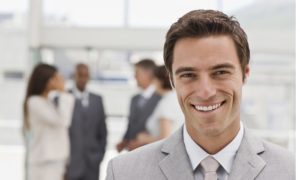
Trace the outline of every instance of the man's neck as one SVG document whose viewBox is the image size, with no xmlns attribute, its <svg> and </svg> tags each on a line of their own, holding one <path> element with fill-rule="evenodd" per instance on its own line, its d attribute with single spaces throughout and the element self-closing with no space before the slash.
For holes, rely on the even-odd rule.
<svg viewBox="0 0 300 180">
<path fill-rule="evenodd" d="M 85 90 L 85 88 L 81 89 L 83 88 L 79 88 L 76 86 L 77 91 L 81 92 L 82 94 Z"/>
<path fill-rule="evenodd" d="M 150 88 L 151 83 L 150 83 L 147 85 L 142 86 L 140 87 L 144 92 L 149 86 Z"/>
<path fill-rule="evenodd" d="M 200 133 L 194 130 L 193 131 L 189 131 L 188 124 L 187 127 L 188 132 L 193 140 L 203 149 L 208 153 L 211 154 L 215 154 L 221 150 L 227 145 L 235 138 L 238 133 L 240 129 L 240 122 L 235 122 L 235 123 L 230 126 L 234 126 L 235 131 L 230 130 L 232 131 L 225 130 L 221 133 L 216 135 L 207 135 Z"/>
</svg>

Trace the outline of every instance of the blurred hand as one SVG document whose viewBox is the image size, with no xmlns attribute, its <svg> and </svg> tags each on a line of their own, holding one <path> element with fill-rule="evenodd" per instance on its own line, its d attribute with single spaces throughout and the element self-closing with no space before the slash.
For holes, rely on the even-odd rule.
<svg viewBox="0 0 300 180">
<path fill-rule="evenodd" d="M 58 73 L 56 73 L 49 81 L 47 85 L 47 90 L 50 91 L 54 90 L 59 91 L 64 91 L 64 78 Z"/>
<path fill-rule="evenodd" d="M 119 154 L 122 150 L 126 148 L 128 142 L 124 140 L 120 142 L 116 145 L 117 152 L 118 150 Z"/>
<path fill-rule="evenodd" d="M 64 91 L 65 90 L 64 83 L 64 79 L 62 75 L 58 73 L 57 74 L 55 78 L 56 78 L 56 90 L 60 91 Z"/>
<path fill-rule="evenodd" d="M 149 134 L 145 132 L 142 132 L 138 134 L 136 140 L 137 138 L 137 141 L 141 143 L 147 141 L 149 138 Z"/>
<path fill-rule="evenodd" d="M 135 149 L 144 145 L 144 143 L 139 142 L 141 141 L 135 140 L 130 140 L 127 146 L 128 150 L 131 151 Z"/>
</svg>

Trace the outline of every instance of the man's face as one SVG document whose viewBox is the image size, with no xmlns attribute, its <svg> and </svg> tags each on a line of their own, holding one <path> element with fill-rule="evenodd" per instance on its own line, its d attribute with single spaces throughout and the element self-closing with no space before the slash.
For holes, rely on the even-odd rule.
<svg viewBox="0 0 300 180">
<path fill-rule="evenodd" d="M 172 77 L 180 105 L 185 116 L 187 129 L 191 136 L 212 137 L 220 137 L 224 135 L 234 134 L 238 132 L 239 128 L 240 114 L 240 104 L 242 92 L 243 80 L 242 72 L 237 54 L 233 40 L 228 36 L 212 36 L 200 38 L 185 38 L 181 39 L 175 44 L 172 68 Z M 246 77 L 248 76 L 249 68 L 247 65 L 246 72 Z"/>
<path fill-rule="evenodd" d="M 84 66 L 81 66 L 77 68 L 75 74 L 75 80 L 77 88 L 81 91 L 85 90 L 87 82 L 88 82 L 89 78 L 89 72 L 88 68 Z"/>
<path fill-rule="evenodd" d="M 135 78 L 137 82 L 137 84 L 140 88 L 145 89 L 151 84 L 152 80 L 152 75 L 150 71 L 149 70 L 145 70 L 145 69 L 138 66 L 135 66 Z"/>
</svg>

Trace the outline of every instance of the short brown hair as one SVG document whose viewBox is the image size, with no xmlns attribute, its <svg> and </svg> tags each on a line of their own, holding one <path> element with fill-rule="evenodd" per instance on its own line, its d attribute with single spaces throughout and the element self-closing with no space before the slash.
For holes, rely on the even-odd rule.
<svg viewBox="0 0 300 180">
<path fill-rule="evenodd" d="M 193 37 L 198 38 L 211 36 L 216 35 L 229 35 L 233 39 L 243 74 L 243 80 L 245 77 L 245 68 L 248 63 L 249 65 L 250 56 L 250 52 L 246 33 L 244 31 L 240 26 L 239 22 L 232 16 L 228 16 L 220 11 L 210 10 L 195 10 L 186 14 L 180 18 L 173 24 L 171 26 L 167 33 L 165 42 L 164 47 L 164 60 L 167 70 L 172 74 L 173 53 L 176 42 L 180 39 L 185 38 Z"/>
<path fill-rule="evenodd" d="M 143 59 L 142 59 L 136 63 L 135 64 L 136 67 L 138 67 L 142 68 L 146 70 L 148 70 L 152 72 L 154 72 L 155 68 L 156 68 L 156 64 L 155 64 L 154 60 L 147 58 Z"/>
</svg>

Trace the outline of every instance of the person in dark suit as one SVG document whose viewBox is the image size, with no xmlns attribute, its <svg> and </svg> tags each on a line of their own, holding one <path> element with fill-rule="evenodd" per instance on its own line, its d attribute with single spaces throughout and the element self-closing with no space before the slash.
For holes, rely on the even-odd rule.
<svg viewBox="0 0 300 180">
<path fill-rule="evenodd" d="M 138 133 L 145 131 L 146 120 L 149 118 L 161 98 L 162 97 L 155 92 L 155 86 L 151 83 L 153 83 L 154 73 L 156 66 L 153 60 L 149 59 L 143 59 L 135 64 L 135 77 L 138 85 L 142 90 L 142 92 L 132 97 L 130 105 L 130 110 L 128 120 L 128 124 L 127 129 L 124 135 L 122 140 L 117 145 L 117 149 L 120 153 L 123 149 L 132 150 L 142 145 L 135 140 Z"/>
<path fill-rule="evenodd" d="M 74 108 L 74 112 L 72 121 L 71 126 L 69 131 L 70 135 L 70 142 L 71 148 L 70 161 L 68 169 L 67 178 L 70 180 L 99 180 L 99 167 L 102 160 L 104 156 L 106 147 L 107 139 L 107 129 L 105 120 L 106 118 L 102 97 L 98 95 L 91 93 L 86 90 L 86 86 L 88 82 L 89 78 L 89 70 L 87 65 L 83 64 L 78 64 L 74 75 L 75 81 L 76 86 L 70 91 L 76 98 Z"/>
</svg>

